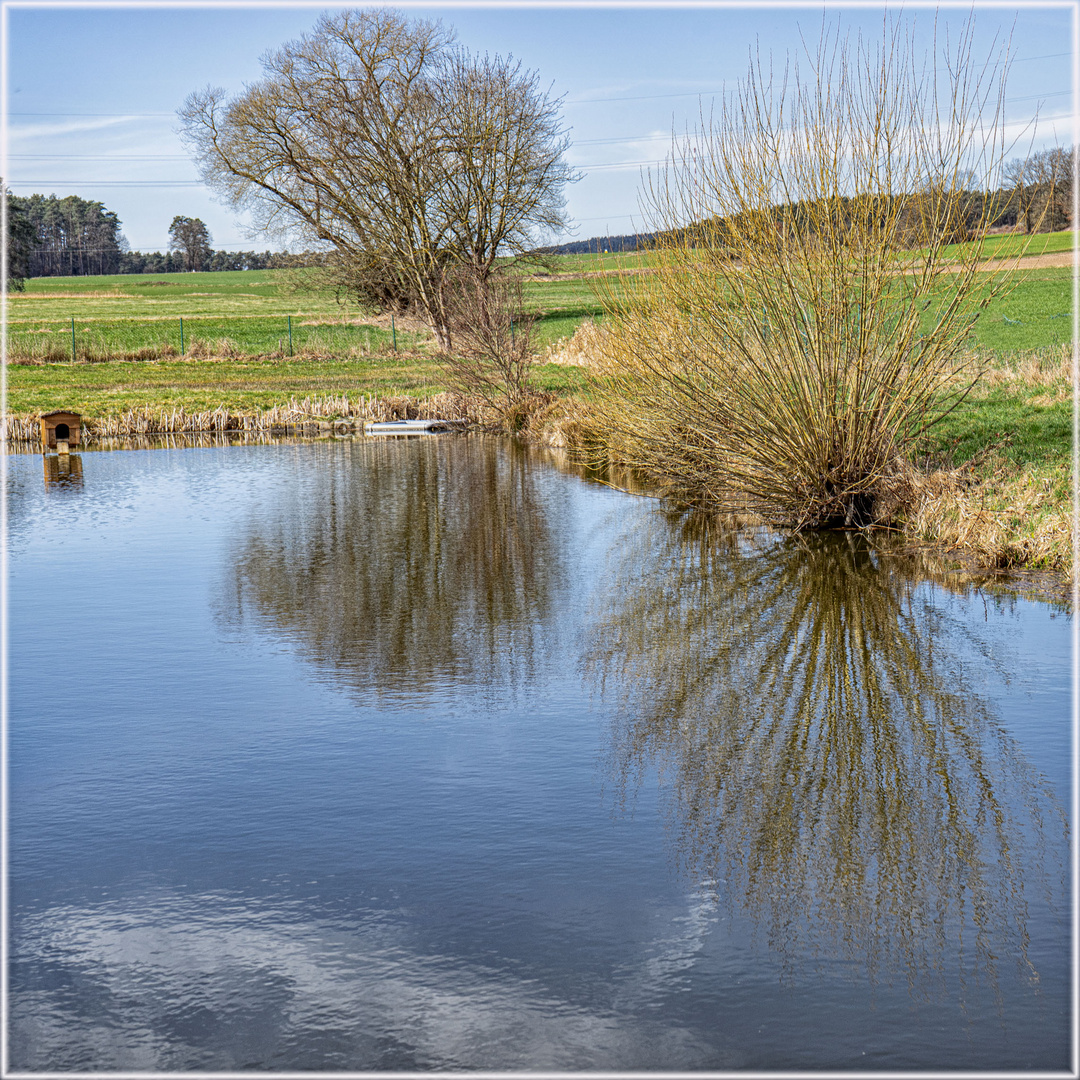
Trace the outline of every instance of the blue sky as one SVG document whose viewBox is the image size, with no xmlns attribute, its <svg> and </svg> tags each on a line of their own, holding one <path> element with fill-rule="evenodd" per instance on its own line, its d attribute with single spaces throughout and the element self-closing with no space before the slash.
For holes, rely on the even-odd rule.
<svg viewBox="0 0 1080 1080">
<path fill-rule="evenodd" d="M 259 56 L 310 29 L 320 11 L 334 5 L 218 6 L 93 6 L 5 3 L 7 109 L 4 171 L 15 194 L 71 194 L 98 200 L 117 213 L 133 249 L 165 249 L 168 225 L 177 213 L 204 219 L 217 247 L 262 249 L 276 244 L 246 234 L 243 221 L 202 187 L 176 135 L 175 111 L 191 91 L 211 84 L 235 91 L 260 77 Z M 815 42 L 824 16 L 880 39 L 883 9 L 879 6 L 744 5 L 561 7 L 396 5 L 417 17 L 436 18 L 456 28 L 460 42 L 473 51 L 515 55 L 564 98 L 563 115 L 574 142 L 568 158 L 585 176 L 568 189 L 568 209 L 579 238 L 632 231 L 642 220 L 639 201 L 641 163 L 661 160 L 670 145 L 671 131 L 697 128 L 700 106 L 744 76 L 751 47 L 781 58 L 800 47 L 800 33 Z M 974 6 L 977 32 L 985 44 L 997 34 L 1013 37 L 1007 120 L 1021 129 L 1039 108 L 1038 145 L 1072 142 L 1072 7 L 1061 5 Z M 927 35 L 933 26 L 936 8 L 908 3 L 902 13 Z M 939 26 L 966 18 L 972 7 L 938 9 Z"/>
</svg>

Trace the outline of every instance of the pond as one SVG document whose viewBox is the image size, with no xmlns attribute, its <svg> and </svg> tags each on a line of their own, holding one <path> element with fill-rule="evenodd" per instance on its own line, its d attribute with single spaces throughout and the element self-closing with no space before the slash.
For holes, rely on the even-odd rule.
<svg viewBox="0 0 1080 1080">
<path fill-rule="evenodd" d="M 9 457 L 9 1068 L 22 1071 L 703 1070 L 1065 1070 L 1070 1062 L 1071 615 L 1059 606 L 979 591 L 930 563 L 873 549 L 861 538 L 728 530 L 557 468 L 545 453 L 475 436 L 83 452 L 64 470 L 34 454 Z"/>
</svg>

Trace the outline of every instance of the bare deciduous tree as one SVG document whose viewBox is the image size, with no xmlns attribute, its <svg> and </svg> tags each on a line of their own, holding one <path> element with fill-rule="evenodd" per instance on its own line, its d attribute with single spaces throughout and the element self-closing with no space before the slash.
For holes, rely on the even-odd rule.
<svg viewBox="0 0 1080 1080">
<path fill-rule="evenodd" d="M 449 268 L 466 263 L 488 277 L 498 255 L 520 255 L 535 245 L 535 232 L 564 226 L 562 191 L 574 175 L 561 158 L 569 143 L 558 116 L 560 102 L 541 90 L 537 76 L 509 58 L 472 56 L 456 45 L 453 32 L 436 23 L 409 19 L 390 9 L 342 11 L 321 16 L 313 31 L 263 58 L 265 77 L 232 100 L 212 88 L 191 95 L 180 112 L 184 135 L 207 183 L 235 207 L 252 210 L 257 228 L 294 232 L 333 248 L 338 283 L 363 300 L 384 306 L 413 307 L 433 326 L 443 350 L 450 346 L 443 294 Z"/>
<path fill-rule="evenodd" d="M 1073 148 L 1053 147 L 1030 155 L 1025 158 L 1015 158 L 1004 167 L 1002 176 L 1006 188 L 1010 193 L 1011 209 L 1015 210 L 1017 223 L 1027 235 L 1041 231 L 1055 231 L 1070 227 L 1072 217 L 1072 186 L 1075 168 Z"/>
<path fill-rule="evenodd" d="M 1043 171 L 1045 183 L 1046 213 L 1043 228 L 1047 231 L 1056 231 L 1069 228 L 1072 223 L 1072 187 L 1075 175 L 1075 151 L 1073 147 L 1053 147 L 1042 152 Z"/>
</svg>

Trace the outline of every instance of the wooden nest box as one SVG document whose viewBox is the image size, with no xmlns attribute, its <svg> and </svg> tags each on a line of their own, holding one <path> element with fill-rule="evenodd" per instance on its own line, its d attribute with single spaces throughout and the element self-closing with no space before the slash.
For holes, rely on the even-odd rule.
<svg viewBox="0 0 1080 1080">
<path fill-rule="evenodd" d="M 42 443 L 46 449 L 59 449 L 62 453 L 69 447 L 74 447 L 79 444 L 81 435 L 81 414 L 59 410 L 42 415 L 40 419 Z"/>
</svg>

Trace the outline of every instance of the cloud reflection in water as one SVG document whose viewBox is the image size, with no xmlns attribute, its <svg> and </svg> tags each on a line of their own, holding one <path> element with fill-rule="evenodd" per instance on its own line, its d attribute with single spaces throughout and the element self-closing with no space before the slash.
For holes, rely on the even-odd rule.
<svg viewBox="0 0 1080 1080">
<path fill-rule="evenodd" d="M 646 1017 L 590 1008 L 556 997 L 537 980 L 413 948 L 406 924 L 396 912 L 368 911 L 347 919 L 313 918 L 305 905 L 257 901 L 222 893 L 190 896 L 163 891 L 90 907 L 60 906 L 19 918 L 18 953 L 33 977 L 13 1003 L 9 1039 L 12 1066 L 21 1070 L 212 1070 L 302 1068 L 306 1070 L 480 1068 L 569 1070 L 604 1061 L 606 1069 L 661 1068 L 674 1060 L 694 1068 L 717 1062 L 717 1046 L 706 1046 L 686 1029 Z M 661 957 L 654 956 L 625 976 L 627 997 L 641 999 L 641 981 L 663 982 L 668 973 Z M 660 945 L 679 953 L 689 942 L 673 940 Z"/>
</svg>

